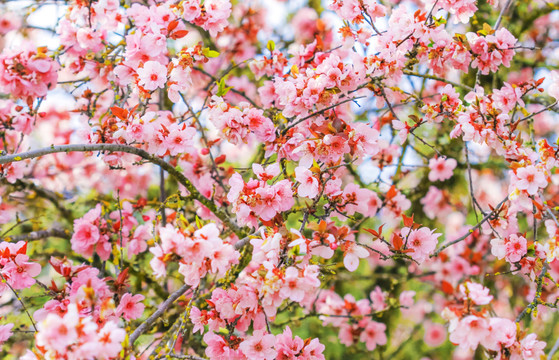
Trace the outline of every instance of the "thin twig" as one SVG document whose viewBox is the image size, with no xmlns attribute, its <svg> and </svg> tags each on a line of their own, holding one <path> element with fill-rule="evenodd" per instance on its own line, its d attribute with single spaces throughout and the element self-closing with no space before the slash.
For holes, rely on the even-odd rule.
<svg viewBox="0 0 559 360">
<path fill-rule="evenodd" d="M 474 226 L 464 235 L 443 245 L 430 256 L 435 257 L 439 255 L 442 251 L 451 246 L 459 242 L 464 240 L 473 233 L 473 231 L 479 228 L 487 221 L 496 213 L 500 210 L 501 206 L 508 200 L 508 196 L 500 202 L 495 208 L 495 209 L 486 215 L 479 223 Z"/>
</svg>

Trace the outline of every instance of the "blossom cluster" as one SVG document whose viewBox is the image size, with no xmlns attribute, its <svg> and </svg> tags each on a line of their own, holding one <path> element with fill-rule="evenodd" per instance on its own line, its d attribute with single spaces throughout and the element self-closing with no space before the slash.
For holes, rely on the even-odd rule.
<svg viewBox="0 0 559 360">
<path fill-rule="evenodd" d="M 51 3 L 38 1 L 0 3 L 0 292 L 4 301 L 0 313 L 0 357 L 8 359 L 121 359 L 172 358 L 321 360 L 348 357 L 378 358 L 527 359 L 553 358 L 559 346 L 547 333 L 554 333 L 559 302 L 559 146 L 555 138 L 559 130 L 558 11 L 548 3 L 532 1 L 416 0 L 240 1 L 222 0 L 92 1 L 80 0 Z"/>
</svg>

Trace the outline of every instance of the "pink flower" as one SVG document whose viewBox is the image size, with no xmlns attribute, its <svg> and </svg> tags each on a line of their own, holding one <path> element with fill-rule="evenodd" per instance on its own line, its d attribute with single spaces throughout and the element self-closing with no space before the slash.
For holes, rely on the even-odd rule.
<svg viewBox="0 0 559 360">
<path fill-rule="evenodd" d="M 134 295 L 129 294 L 131 293 L 125 293 L 120 300 L 119 306 L 117 308 L 115 312 L 127 320 L 131 320 L 139 318 L 143 313 L 145 305 L 141 302 L 144 300 L 144 296 L 140 294 Z"/>
<path fill-rule="evenodd" d="M 24 254 L 17 254 L 13 260 L 7 263 L 2 270 L 3 276 L 7 278 L 8 283 L 15 289 L 22 289 L 30 287 L 35 284 L 36 280 L 32 278 L 36 276 L 41 272 L 41 266 L 37 263 L 29 262 L 29 257 Z"/>
<path fill-rule="evenodd" d="M 453 171 L 457 164 L 456 160 L 451 158 L 452 159 L 447 159 L 440 157 L 436 157 L 438 158 L 433 158 L 429 160 L 429 165 L 430 171 L 428 177 L 431 182 L 438 181 L 443 181 L 448 179 L 452 177 Z"/>
<path fill-rule="evenodd" d="M 303 340 L 297 336 L 294 338 L 291 330 L 289 326 L 287 326 L 282 333 L 277 335 L 275 342 L 275 347 L 278 353 L 277 355 L 277 359 L 292 359 L 296 358 L 301 351 L 305 345 Z"/>
<path fill-rule="evenodd" d="M 297 192 L 300 196 L 305 197 L 312 199 L 318 195 L 319 189 L 319 185 L 318 180 L 314 177 L 312 172 L 310 170 L 300 166 L 295 169 L 296 179 L 300 184 L 297 190 Z"/>
<path fill-rule="evenodd" d="M 246 339 L 240 344 L 239 348 L 248 359 L 261 360 L 276 360 L 277 351 L 273 347 L 275 343 L 275 336 L 271 334 L 266 334 L 262 331 L 255 331 L 252 336 Z"/>
<path fill-rule="evenodd" d="M 182 124 L 174 123 L 169 127 L 169 135 L 163 140 L 163 145 L 168 149 L 171 156 L 175 156 L 181 153 L 185 153 L 193 145 L 192 140 L 196 133 L 196 129 L 183 123 Z"/>
<path fill-rule="evenodd" d="M 108 321 L 98 333 L 98 346 L 96 346 L 97 357 L 102 358 L 113 358 L 117 356 L 122 349 L 122 343 L 126 337 L 126 333 L 124 329 L 119 328 L 117 324 L 112 321 Z"/>
<path fill-rule="evenodd" d="M 486 338 L 489 334 L 488 328 L 489 324 L 487 319 L 472 315 L 468 315 L 459 321 L 455 328 L 451 331 L 449 339 L 453 343 L 464 349 L 468 349 L 475 350 L 481 341 Z"/>
<path fill-rule="evenodd" d="M 546 177 L 542 170 L 533 165 L 528 166 L 517 169 L 516 174 L 516 179 L 517 179 L 514 183 L 517 189 L 522 190 L 526 190 L 529 195 L 533 195 L 537 194 L 539 188 L 545 188 L 548 184 Z"/>
<path fill-rule="evenodd" d="M 83 254 L 87 254 L 91 257 L 92 246 L 98 242 L 100 237 L 99 230 L 98 226 L 93 224 L 88 221 L 81 219 L 76 219 L 74 222 L 74 232 L 71 241 L 72 245 L 72 249 L 77 252 Z"/>
<path fill-rule="evenodd" d="M 437 347 L 443 344 L 446 339 L 446 334 L 447 332 L 445 327 L 441 324 L 427 323 L 425 326 L 424 340 L 427 345 L 431 347 Z"/>
<path fill-rule="evenodd" d="M 206 325 L 207 321 L 201 310 L 194 306 L 193 306 L 190 311 L 190 312 L 189 316 L 191 321 L 194 326 L 192 330 L 194 334 L 199 331 L 201 335 L 202 334 L 203 334 L 205 330 L 204 325 Z"/>
<path fill-rule="evenodd" d="M 399 299 L 400 305 L 410 308 L 414 303 L 414 299 L 413 299 L 416 294 L 416 292 L 414 291 L 404 291 L 400 294 Z"/>
<path fill-rule="evenodd" d="M 474 14 L 477 11 L 476 0 L 444 0 L 439 3 L 446 11 L 456 16 L 454 23 L 460 22 L 466 24 L 470 21 L 469 20 Z"/>
<path fill-rule="evenodd" d="M 510 347 L 514 344 L 516 340 L 517 332 L 516 323 L 511 320 L 503 318 L 489 318 L 489 336 L 482 340 L 482 345 L 489 350 L 498 351 L 500 350 L 501 346 Z"/>
<path fill-rule="evenodd" d="M 211 359 L 218 359 L 223 360 L 234 359 L 238 359 L 242 358 L 242 354 L 239 354 L 240 351 L 237 351 L 230 348 L 227 343 L 223 337 L 212 332 L 207 332 L 203 338 L 204 342 L 208 345 L 205 351 L 206 355 Z"/>
<path fill-rule="evenodd" d="M 252 163 L 252 169 L 254 173 L 260 180 L 265 181 L 271 180 L 280 174 L 280 168 L 279 163 L 275 163 L 268 166 L 267 166 L 265 170 L 262 166 L 262 165 L 254 163 L 253 165 Z"/>
<path fill-rule="evenodd" d="M 299 274 L 299 270 L 294 267 L 288 267 L 285 273 L 285 283 L 280 291 L 280 295 L 285 298 L 288 298 L 293 301 L 298 302 L 302 301 L 305 294 L 305 290 L 306 286 L 302 280 Z"/>
<path fill-rule="evenodd" d="M 546 343 L 542 341 L 538 341 L 536 334 L 533 333 L 528 335 L 520 341 L 521 350 L 522 354 L 522 359 L 527 360 L 539 360 L 545 355 L 543 350 L 545 349 Z"/>
<path fill-rule="evenodd" d="M 25 166 L 26 166 L 24 162 L 14 162 L 7 165 L 4 170 L 4 177 L 5 177 L 7 181 L 13 184 L 14 183 L 19 179 L 23 178 L 24 176 L 24 170 Z"/>
<path fill-rule="evenodd" d="M 352 272 L 356 270 L 359 264 L 359 258 L 365 258 L 369 256 L 369 251 L 365 248 L 352 241 L 345 241 L 343 245 L 344 255 L 344 259 L 343 261 L 344 265 L 348 271 Z"/>
<path fill-rule="evenodd" d="M 147 61 L 142 68 L 136 69 L 139 76 L 139 84 L 148 91 L 152 91 L 158 88 L 163 88 L 167 80 L 167 68 L 163 65 L 156 61 Z"/>
<path fill-rule="evenodd" d="M 507 262 L 508 261 L 512 263 L 518 262 L 526 254 L 527 250 L 527 241 L 524 237 L 513 234 L 505 241 L 505 248 Z"/>
<path fill-rule="evenodd" d="M 373 291 L 369 294 L 369 296 L 371 300 L 371 308 L 375 311 L 379 311 L 383 310 L 386 306 L 385 297 L 386 297 L 384 293 L 379 286 L 376 286 Z"/>
<path fill-rule="evenodd" d="M 11 324 L 1 325 L 0 326 L 0 345 L 2 344 L 11 337 L 13 333 L 12 333 L 11 329 L 13 328 L 14 324 L 10 323 Z"/>
<path fill-rule="evenodd" d="M 325 360 L 325 358 L 323 354 L 324 349 L 325 351 L 325 346 L 319 342 L 319 339 L 315 338 L 308 342 L 303 349 L 302 354 L 299 356 L 303 359 L 312 360 Z"/>
<path fill-rule="evenodd" d="M 36 339 L 37 345 L 63 353 L 67 347 L 75 342 L 78 338 L 78 334 L 76 327 L 79 322 L 79 318 L 75 304 L 71 304 L 68 309 L 67 313 L 62 317 L 55 313 L 51 313 L 41 322 L 37 324 L 38 334 L 37 332 Z"/>
<path fill-rule="evenodd" d="M 386 325 L 375 321 L 370 320 L 372 321 L 368 321 L 367 325 L 363 331 L 360 335 L 360 341 L 365 343 L 368 350 L 372 351 L 376 349 L 377 345 L 384 345 L 387 343 L 386 330 Z"/>
<path fill-rule="evenodd" d="M 11 31 L 11 30 L 18 29 L 21 25 L 21 17 L 16 14 L 16 13 L 9 11 L 4 10 L 2 14 L 0 16 L 0 35 L 4 35 Z"/>
<path fill-rule="evenodd" d="M 58 63 L 43 53 L 39 53 L 35 51 L 20 51 L 16 52 L 8 51 L 4 51 L 0 56 L 0 91 L 6 93 L 10 94 L 15 97 L 24 99 L 28 97 L 42 97 L 47 95 L 48 90 L 56 86 L 57 80 L 57 72 L 60 67 Z"/>
<path fill-rule="evenodd" d="M 426 227 L 422 227 L 418 229 L 409 231 L 411 230 L 407 227 L 402 229 L 401 233 L 404 243 L 407 243 L 407 248 L 415 250 L 409 254 L 413 259 L 420 263 L 426 260 L 435 249 L 438 243 L 437 239 L 442 234 L 438 233 L 434 233 L 434 231 Z"/>
<path fill-rule="evenodd" d="M 487 305 L 492 301 L 493 297 L 492 295 L 489 295 L 489 289 L 480 284 L 468 281 L 463 284 L 461 284 L 459 288 L 464 300 L 469 298 L 474 304 L 479 305 Z"/>
<path fill-rule="evenodd" d="M 231 13 L 231 2 L 228 0 L 205 0 L 204 3 L 204 7 L 207 15 L 206 20 L 201 26 L 206 30 L 208 30 L 211 36 L 214 37 L 225 28 L 228 24 L 227 20 Z"/>
</svg>

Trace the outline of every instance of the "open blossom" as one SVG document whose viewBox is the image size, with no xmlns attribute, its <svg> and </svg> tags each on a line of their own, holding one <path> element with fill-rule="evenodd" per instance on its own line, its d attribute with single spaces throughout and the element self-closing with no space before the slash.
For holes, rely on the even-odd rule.
<svg viewBox="0 0 559 360">
<path fill-rule="evenodd" d="M 424 261 L 432 254 L 436 247 L 438 242 L 437 239 L 442 234 L 435 232 L 426 227 L 422 227 L 413 231 L 407 227 L 402 229 L 401 234 L 409 249 L 413 250 L 409 255 L 415 260 L 420 263 Z"/>
<path fill-rule="evenodd" d="M 109 321 L 100 329 L 97 338 L 99 346 L 97 349 L 98 353 L 97 357 L 104 358 L 113 358 L 117 356 L 122 349 L 122 342 L 124 341 L 126 334 L 125 330 L 118 327 L 118 326 L 115 322 Z"/>
<path fill-rule="evenodd" d="M 4 325 L 0 325 L 0 345 L 2 344 L 11 337 L 13 333 L 12 333 L 11 329 L 13 328 L 14 324 L 8 324 Z"/>
<path fill-rule="evenodd" d="M 0 91 L 11 95 L 18 98 L 37 97 L 42 97 L 47 95 L 48 90 L 56 86 L 57 78 L 57 72 L 60 67 L 58 63 L 41 51 L 4 51 L 0 56 Z"/>
<path fill-rule="evenodd" d="M 85 315 L 79 312 L 76 303 L 69 304 L 65 314 L 58 314 L 54 312 L 49 313 L 45 319 L 37 324 L 36 342 L 42 351 L 46 351 L 51 358 L 102 358 L 106 359 L 116 357 L 122 349 L 122 343 L 126 335 L 124 329 L 118 327 L 117 323 L 112 321 L 107 321 L 101 326 L 96 323 L 91 315 Z"/>
<path fill-rule="evenodd" d="M 250 337 L 244 340 L 239 347 L 245 356 L 250 359 L 261 360 L 272 360 L 276 358 L 277 352 L 274 348 L 275 340 L 275 336 L 271 334 L 266 334 L 262 331 L 257 331 Z"/>
<path fill-rule="evenodd" d="M 547 345 L 534 334 L 554 327 L 559 267 L 559 155 L 558 132 L 559 71 L 550 70 L 556 67 L 558 15 L 545 1 L 475 0 L 333 0 L 315 1 L 151 0 L 67 0 L 58 18 L 46 19 L 42 0 L 28 0 L 23 4 L 0 1 L 0 209 L 0 294 L 3 302 L 0 344 L 9 344 L 4 353 L 25 360 L 110 360 L 168 356 L 217 360 L 324 360 L 328 358 L 375 359 L 384 354 L 396 358 L 542 360 Z M 458 160 L 467 145 L 475 164 L 465 172 Z"/>
<path fill-rule="evenodd" d="M 18 29 L 21 25 L 21 18 L 16 13 L 8 11 L 3 11 L 3 12 L 0 16 L 0 35 L 4 35 L 13 30 Z"/>
<path fill-rule="evenodd" d="M 518 262 L 525 255 L 527 251 L 527 239 L 521 236 L 513 234 L 508 237 L 504 239 L 500 238 L 494 238 L 491 242 L 492 249 L 491 250 L 493 255 L 499 259 L 506 258 L 506 260 L 512 263 Z"/>
<path fill-rule="evenodd" d="M 344 265 L 348 271 L 352 272 L 356 270 L 359 265 L 359 261 L 361 258 L 365 258 L 369 256 L 369 251 L 365 248 L 352 241 L 347 241 L 343 243 L 344 257 Z"/>
<path fill-rule="evenodd" d="M 313 175 L 311 171 L 302 167 L 297 167 L 295 170 L 296 176 L 296 180 L 300 182 L 300 184 L 297 191 L 300 196 L 310 198 L 310 199 L 314 198 L 318 195 L 319 187 L 319 183 L 317 179 Z"/>
<path fill-rule="evenodd" d="M 455 328 L 450 333 L 449 340 L 455 344 L 462 348 L 475 350 L 481 341 L 483 341 L 489 334 L 488 328 L 489 326 L 487 319 L 473 315 L 468 315 L 459 321 Z"/>
<path fill-rule="evenodd" d="M 364 342 L 368 350 L 372 351 L 376 349 L 377 345 L 384 345 L 387 343 L 386 330 L 386 325 L 382 323 L 373 321 L 369 321 L 360 336 L 360 341 Z"/>
<path fill-rule="evenodd" d="M 132 295 L 129 293 L 125 293 L 122 297 L 116 311 L 117 314 L 121 314 L 122 317 L 127 320 L 131 320 L 139 318 L 143 313 L 145 305 L 141 302 L 144 298 L 142 294 Z"/>
<path fill-rule="evenodd" d="M 92 256 L 95 250 L 102 260 L 106 260 L 110 256 L 111 246 L 108 236 L 105 234 L 101 234 L 100 229 L 104 220 L 101 219 L 101 205 L 97 203 L 96 207 L 88 211 L 82 218 L 74 220 L 74 233 L 71 238 L 72 248 L 76 252 L 85 256 Z"/>
<path fill-rule="evenodd" d="M 533 165 L 528 166 L 517 169 L 516 174 L 516 179 L 517 179 L 514 183 L 516 187 L 520 190 L 526 190 L 529 195 L 534 195 L 538 192 L 539 188 L 545 188 L 548 183 L 545 175 L 543 171 L 539 168 Z"/>
<path fill-rule="evenodd" d="M 438 3 L 441 6 L 450 13 L 456 16 L 454 23 L 462 22 L 461 23 L 467 24 L 469 20 L 474 14 L 478 8 L 477 8 L 476 4 L 476 0 L 444 0 Z"/>
<path fill-rule="evenodd" d="M 157 245 L 149 250 L 155 255 L 150 264 L 158 277 L 165 274 L 167 262 L 172 259 L 174 255 L 180 259 L 178 272 L 184 276 L 185 283 L 194 287 L 198 286 L 201 279 L 208 273 L 216 274 L 218 278 L 222 277 L 230 266 L 238 262 L 239 252 L 235 250 L 231 244 L 225 243 L 219 236 L 220 232 L 215 223 L 209 223 L 187 235 L 171 224 L 159 229 L 161 241 L 161 246 Z"/>
<path fill-rule="evenodd" d="M 27 254 L 27 243 L 24 241 L 20 241 L 14 244 L 7 242 L 2 242 L 0 245 L 0 272 L 8 284 L 13 288 L 17 290 L 28 288 L 35 284 L 36 280 L 34 279 L 41 271 L 41 265 L 30 260 Z M 8 288 L 6 285 L 0 283 L 0 293 Z"/>
<path fill-rule="evenodd" d="M 428 177 L 431 182 L 437 181 L 443 181 L 448 179 L 452 177 L 453 171 L 456 167 L 457 163 L 455 159 L 447 159 L 440 157 L 436 158 L 429 159 L 429 167 L 430 171 Z"/>
<path fill-rule="evenodd" d="M 209 0 L 204 2 L 204 8 L 206 12 L 206 16 L 201 26 L 206 30 L 208 30 L 212 36 L 216 36 L 218 32 L 222 31 L 228 24 L 227 20 L 231 13 L 231 4 L 230 0 Z"/>
<path fill-rule="evenodd" d="M 517 262 L 526 254 L 527 250 L 527 240 L 523 237 L 512 234 L 507 240 L 505 244 L 506 257 L 508 261 L 513 262 Z"/>
<path fill-rule="evenodd" d="M 443 344 L 446 339 L 447 333 L 446 327 L 440 324 L 429 323 L 425 325 L 424 343 L 431 347 L 437 347 Z"/>
<path fill-rule="evenodd" d="M 531 360 L 536 360 L 541 359 L 544 355 L 544 350 L 546 346 L 545 342 L 537 340 L 537 335 L 532 333 L 528 335 L 520 341 L 521 352 L 520 356 L 515 354 L 510 358 L 514 360 L 520 359 Z"/>
<path fill-rule="evenodd" d="M 156 61 L 147 61 L 143 67 L 136 69 L 139 77 L 139 84 L 148 91 L 152 91 L 158 88 L 163 88 L 167 80 L 167 68 L 163 65 Z"/>
<path fill-rule="evenodd" d="M 467 39 L 475 58 L 471 64 L 472 68 L 478 68 L 484 75 L 497 71 L 499 66 L 502 65 L 509 67 L 512 59 L 515 53 L 514 47 L 517 40 L 506 28 L 499 28 L 493 35 L 481 36 L 471 32 L 466 34 Z"/>
<path fill-rule="evenodd" d="M 487 305 L 492 301 L 493 297 L 492 295 L 489 295 L 489 289 L 480 284 L 471 282 L 468 281 L 460 285 L 460 291 L 462 295 L 464 300 L 468 299 L 472 300 L 473 303 L 477 305 Z"/>
</svg>

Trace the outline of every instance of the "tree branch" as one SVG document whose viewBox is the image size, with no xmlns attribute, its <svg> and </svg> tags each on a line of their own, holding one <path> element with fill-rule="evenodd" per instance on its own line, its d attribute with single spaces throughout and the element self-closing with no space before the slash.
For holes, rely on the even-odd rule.
<svg viewBox="0 0 559 360">
<path fill-rule="evenodd" d="M 55 237 L 65 239 L 70 239 L 72 235 L 68 230 L 53 228 L 54 229 L 35 231 L 30 233 L 4 237 L 4 241 L 16 242 L 21 241 L 34 241 L 51 237 Z"/>
<path fill-rule="evenodd" d="M 236 224 L 231 221 L 230 217 L 218 208 L 213 201 L 203 196 L 187 178 L 184 174 L 165 161 L 157 157 L 150 154 L 145 150 L 128 145 L 122 144 L 111 144 L 102 143 L 98 144 L 83 144 L 53 145 L 49 147 L 21 153 L 0 156 L 0 164 L 5 164 L 18 161 L 40 157 L 45 155 L 57 153 L 102 151 L 115 152 L 122 152 L 136 155 L 154 164 L 159 166 L 166 171 L 172 176 L 189 191 L 193 199 L 197 200 L 205 206 L 211 211 L 224 223 L 240 237 L 244 237 L 246 233 L 246 229 L 240 229 Z"/>
<path fill-rule="evenodd" d="M 406 75 L 424 78 L 438 81 L 447 83 L 448 84 L 470 91 L 474 91 L 475 90 L 471 87 L 464 84 L 461 84 L 433 75 L 416 73 L 411 71 L 405 70 L 402 72 Z"/>
<path fill-rule="evenodd" d="M 170 295 L 168 299 L 164 301 L 157 311 L 156 311 L 143 322 L 132 334 L 129 339 L 129 344 L 133 345 L 136 340 L 160 317 L 161 317 L 168 308 L 181 296 L 191 287 L 185 284 L 180 288 L 176 291 Z"/>
<path fill-rule="evenodd" d="M 439 255 L 442 251 L 451 246 L 459 242 L 464 240 L 473 233 L 473 231 L 479 228 L 487 221 L 497 212 L 499 211 L 501 207 L 508 199 L 508 194 L 507 197 L 500 202 L 494 209 L 494 210 L 489 213 L 478 223 L 474 226 L 464 235 L 443 245 L 429 257 L 435 257 Z"/>
</svg>

